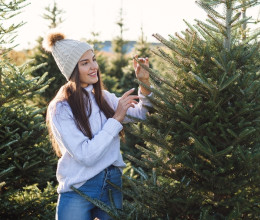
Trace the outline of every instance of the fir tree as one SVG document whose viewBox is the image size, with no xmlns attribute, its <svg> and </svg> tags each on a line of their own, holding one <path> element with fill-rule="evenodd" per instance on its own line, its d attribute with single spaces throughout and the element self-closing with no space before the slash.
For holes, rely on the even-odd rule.
<svg viewBox="0 0 260 220">
<path fill-rule="evenodd" d="M 120 85 L 124 90 L 125 91 L 129 90 L 133 88 L 136 88 L 136 90 L 133 94 L 137 94 L 137 89 L 139 85 L 137 79 L 136 81 L 135 72 L 133 66 L 133 59 L 129 60 L 128 65 L 123 68 L 123 76 L 120 81 Z M 137 156 L 138 158 L 138 154 L 140 157 L 140 151 L 134 148 L 135 144 L 143 145 L 143 143 L 142 139 L 130 133 L 128 130 L 129 125 L 124 125 L 125 133 L 125 142 L 121 142 L 121 148 L 123 151 L 125 153 Z M 151 45 L 148 43 L 143 31 L 142 27 L 141 29 L 141 35 L 135 45 L 133 52 L 134 55 L 138 55 L 138 57 L 151 57 L 151 53 L 150 49 Z M 149 65 L 152 69 L 152 64 L 149 58 Z M 139 122 L 138 126 L 143 126 Z"/>
<path fill-rule="evenodd" d="M 126 57 L 127 49 L 127 41 L 124 40 L 123 35 L 123 34 L 126 29 L 125 30 L 125 25 L 123 20 L 123 16 L 122 7 L 120 11 L 120 16 L 118 21 L 117 24 L 119 26 L 120 30 L 120 35 L 115 38 L 112 42 L 113 54 L 113 58 L 111 61 L 110 66 L 104 78 L 104 83 L 109 91 L 112 92 L 117 93 L 115 94 L 120 95 L 125 91 L 120 84 L 120 80 L 123 76 L 124 75 L 123 71 L 123 67 L 127 66 L 128 64 L 128 58 Z M 108 82 L 114 82 L 113 84 L 109 84 Z M 115 82 L 117 81 L 118 83 Z"/>
<path fill-rule="evenodd" d="M 134 51 L 133 53 L 138 55 L 140 57 L 150 57 L 152 55 L 151 52 L 151 46 L 149 42 L 148 43 L 147 38 L 144 33 L 143 28 L 142 26 L 141 29 L 141 35 L 136 43 L 135 48 L 134 46 Z M 150 67 L 152 68 L 151 64 Z"/>
<path fill-rule="evenodd" d="M 244 10 L 259 4 L 257 0 L 242 1 L 234 0 L 203 0 L 196 2 L 209 14 L 206 22 L 197 20 L 196 26 L 187 23 L 188 29 L 175 36 L 169 35 L 169 41 L 158 34 L 154 35 L 162 44 L 169 48 L 169 53 L 161 49 L 152 51 L 169 65 L 168 72 L 164 75 L 155 70 L 149 69 L 154 81 L 154 97 L 150 99 L 153 103 L 155 112 L 149 115 L 142 130 L 133 125 L 133 133 L 145 140 L 146 147 L 136 146 L 143 153 L 142 160 L 129 156 L 131 160 L 135 162 L 141 176 L 141 180 L 129 179 L 132 188 L 131 192 L 125 193 L 136 202 L 129 204 L 135 207 L 136 218 L 143 219 L 256 219 L 260 218 L 259 199 L 260 166 L 259 162 L 260 144 L 259 134 L 260 130 L 260 81 L 259 62 L 260 58 L 258 37 L 259 31 L 250 31 L 247 25 L 251 18 L 241 16 Z M 150 170 L 150 172 L 144 172 L 144 168 Z"/>
<path fill-rule="evenodd" d="M 47 135 L 44 119 L 42 113 L 46 110 L 37 107 L 30 100 L 37 94 L 41 93 L 49 84 L 51 80 L 45 80 L 46 74 L 39 77 L 32 78 L 30 73 L 40 68 L 44 65 L 29 67 L 28 62 L 17 67 L 7 56 L 7 52 L 14 49 L 15 32 L 23 23 L 11 25 L 7 27 L 1 24 L 0 33 L 1 44 L 0 49 L 1 53 L 0 68 L 0 153 L 0 219 L 37 219 L 42 214 L 53 214 L 54 207 L 50 208 L 55 198 L 54 197 L 55 188 L 50 183 L 47 187 L 47 181 L 53 181 L 55 177 L 55 172 L 54 165 L 56 161 L 49 142 L 46 137 Z M 18 1 L 1 1 L 0 10 L 0 18 L 4 21 L 13 17 L 26 5 L 24 0 Z M 35 189 L 38 189 L 38 193 L 34 195 Z M 33 198 L 30 196 L 34 194 Z M 44 192 L 41 191 L 45 188 Z M 45 209 L 49 206 L 48 210 Z"/>
<path fill-rule="evenodd" d="M 49 64 L 44 66 L 44 67 L 37 70 L 32 73 L 33 77 L 41 76 L 45 73 L 48 72 L 47 80 L 52 78 L 54 79 L 51 83 L 49 87 L 42 93 L 39 102 L 38 100 L 39 106 L 46 106 L 46 105 L 55 95 L 61 86 L 66 83 L 66 81 L 65 77 L 61 74 L 59 69 L 51 53 L 47 53 L 43 48 L 42 46 L 43 38 L 41 35 L 37 40 L 37 46 L 31 51 L 32 55 L 29 57 L 35 61 L 33 62 L 32 62 L 31 66 L 36 66 L 43 63 L 47 63 Z M 64 11 L 58 8 L 57 3 L 54 1 L 53 5 L 49 5 L 49 6 L 45 8 L 45 13 L 43 14 L 43 18 L 47 20 L 49 23 L 48 27 L 51 29 L 56 28 L 60 25 L 63 21 L 62 17 L 64 13 Z"/>
<path fill-rule="evenodd" d="M 124 66 L 122 70 L 123 74 L 120 79 L 120 87 L 124 89 L 124 91 L 130 90 L 130 89 L 134 88 L 138 88 L 138 83 L 135 76 L 135 72 L 133 68 L 133 56 L 131 60 L 130 58 L 128 61 L 128 65 Z M 138 57 L 149 57 L 151 56 L 150 45 L 147 41 L 142 28 L 141 29 L 141 35 L 136 43 L 136 44 L 133 50 L 133 55 L 138 55 Z M 151 64 L 151 62 L 149 62 L 150 67 L 152 67 Z"/>
<path fill-rule="evenodd" d="M 48 24 L 49 29 L 57 28 L 58 26 L 64 22 L 64 19 L 62 17 L 65 12 L 61 9 L 59 9 L 57 4 L 55 0 L 53 3 L 53 7 L 52 5 L 45 7 L 45 12 L 42 17 L 46 20 L 51 22 Z"/>
</svg>

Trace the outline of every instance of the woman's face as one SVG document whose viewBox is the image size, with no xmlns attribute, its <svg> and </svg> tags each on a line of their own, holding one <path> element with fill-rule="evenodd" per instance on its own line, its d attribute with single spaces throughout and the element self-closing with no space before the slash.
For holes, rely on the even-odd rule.
<svg viewBox="0 0 260 220">
<path fill-rule="evenodd" d="M 88 85 L 96 83 L 98 80 L 97 72 L 98 70 L 98 65 L 96 60 L 95 55 L 92 50 L 88 50 L 83 54 L 78 63 L 79 73 L 79 77 L 81 85 L 83 88 L 87 87 Z"/>
</svg>

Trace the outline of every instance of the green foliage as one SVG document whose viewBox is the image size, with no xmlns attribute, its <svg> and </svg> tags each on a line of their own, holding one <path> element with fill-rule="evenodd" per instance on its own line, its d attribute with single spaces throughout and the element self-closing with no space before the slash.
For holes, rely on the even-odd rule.
<svg viewBox="0 0 260 220">
<path fill-rule="evenodd" d="M 25 1 L 27 0 L 19 0 L 15 1 L 1 0 L 0 9 L 0 16 L 1 20 L 10 20 L 15 16 L 20 13 L 20 10 L 26 6 Z M 0 25 L 0 49 L 4 49 L 3 45 L 9 44 L 9 50 L 10 50 L 16 46 L 14 45 L 13 45 L 15 37 L 16 37 L 15 32 L 16 29 L 20 27 L 25 23 L 23 22 L 22 22 L 8 26 L 1 22 Z"/>
<path fill-rule="evenodd" d="M 103 75 L 103 80 L 105 85 L 108 90 L 109 91 L 114 93 L 117 95 L 122 95 L 123 91 L 125 91 L 125 89 L 120 82 L 124 75 L 123 68 L 128 65 L 128 59 L 126 55 L 127 50 L 126 46 L 127 42 L 123 38 L 123 34 L 125 30 L 124 28 L 124 24 L 122 14 L 122 10 L 121 8 L 119 21 L 117 23 L 120 29 L 120 35 L 113 39 L 112 44 L 113 52 L 114 54 L 109 66 L 106 72 L 107 73 Z"/>
<path fill-rule="evenodd" d="M 131 129 L 129 129 L 130 125 L 126 124 L 125 126 L 124 124 L 125 136 L 125 141 L 121 143 L 121 148 L 124 154 L 127 154 L 134 155 L 138 158 L 141 158 L 141 154 L 139 150 L 138 150 L 134 147 L 136 144 L 140 145 L 144 145 L 142 138 L 139 137 L 131 133 Z M 120 85 L 124 92 L 134 88 L 138 88 L 139 85 L 135 75 L 135 73 L 133 65 L 133 58 L 131 58 L 128 63 L 128 65 L 123 68 L 123 76 L 120 81 Z M 141 28 L 141 35 L 134 48 L 134 54 L 139 56 L 137 57 L 149 57 L 150 59 L 151 54 L 150 49 L 150 45 L 147 41 Z M 142 129 L 142 124 L 139 122 L 137 122 L 136 125 L 137 126 L 141 129 Z M 149 64 L 152 68 L 152 64 L 149 60 Z M 137 94 L 137 89 L 136 89 L 134 93 Z M 131 170 L 130 168 L 131 172 L 133 172 L 132 168 Z"/>
<path fill-rule="evenodd" d="M 129 203 L 125 204 L 124 209 L 124 211 L 121 210 L 116 208 L 111 191 L 109 191 L 109 197 L 111 202 L 111 206 L 109 206 L 101 201 L 97 199 L 94 199 L 83 193 L 79 190 L 72 186 L 72 190 L 73 190 L 80 195 L 85 199 L 92 203 L 104 211 L 115 220 L 122 220 L 120 219 L 129 220 L 135 219 L 138 217 L 137 208 L 133 205 Z M 119 188 L 111 182 L 107 182 L 119 190 L 121 189 Z"/>
<path fill-rule="evenodd" d="M 47 20 L 51 22 L 50 23 L 48 27 L 51 29 L 51 28 L 55 28 L 64 21 L 62 17 L 64 13 L 64 11 L 58 8 L 56 1 L 54 1 L 53 4 L 53 6 L 49 5 L 50 6 L 45 7 L 45 12 L 42 17 Z"/>
<path fill-rule="evenodd" d="M 150 50 L 151 46 L 150 43 L 147 42 L 147 37 L 146 39 L 145 35 L 143 31 L 143 28 L 141 28 L 141 35 L 136 43 L 135 47 L 134 48 L 134 54 L 138 55 L 140 57 L 150 57 L 151 55 L 151 48 Z"/>
<path fill-rule="evenodd" d="M 53 184 L 47 181 L 47 186 L 42 190 L 35 184 L 28 186 L 22 188 L 24 189 L 18 190 L 8 191 L 8 193 L 1 197 L 0 196 L 1 206 L 5 208 L 4 210 L 1 209 L 0 213 L 1 219 L 11 220 L 14 219 L 29 219 L 33 220 L 40 219 L 53 219 L 55 215 L 57 195 L 56 188 L 51 185 Z"/>
<path fill-rule="evenodd" d="M 44 64 L 31 67 L 29 62 L 19 66 L 15 65 L 3 54 L 0 64 L 0 156 L 0 193 L 1 197 L 0 210 L 0 219 L 20 219 L 35 212 L 37 203 L 45 207 L 49 203 L 49 199 L 45 200 L 38 194 L 34 194 L 38 199 L 36 204 L 31 204 L 35 201 L 32 197 L 36 189 L 35 183 L 39 183 L 39 190 L 46 188 L 46 181 L 54 180 L 55 176 L 55 168 L 56 160 L 49 143 L 43 115 L 45 109 L 38 107 L 31 101 L 36 94 L 40 94 L 47 88 L 52 79 L 46 80 L 47 72 L 40 77 L 32 78 L 31 73 L 43 67 Z M 10 3 L 1 5 L 1 10 L 13 13 L 12 10 L 20 9 L 19 5 L 25 1 L 7 1 Z M 4 39 L 6 34 L 11 36 L 12 32 L 5 33 L 1 32 L 0 38 Z M 0 18 L 4 21 L 9 14 L 2 13 Z M 47 186 L 46 191 L 42 195 L 49 194 L 50 186 Z M 4 52 L 10 50 L 6 43 Z M 15 24 L 10 27 L 18 27 Z M 9 9 L 3 10 L 4 6 Z"/>
<path fill-rule="evenodd" d="M 136 79 L 135 72 L 133 66 L 133 57 L 131 57 L 128 61 L 128 65 L 127 65 L 122 68 L 123 74 L 121 78 L 120 79 L 120 84 L 119 82 L 120 87 L 124 89 L 124 91 L 127 91 L 133 88 L 138 88 L 139 85 Z M 142 28 L 141 31 L 141 35 L 135 45 L 133 53 L 134 55 L 138 55 L 138 57 L 149 57 L 150 59 L 151 54 L 150 49 L 150 45 L 147 41 L 145 37 Z M 152 67 L 151 60 L 149 64 L 151 68 Z"/>
<path fill-rule="evenodd" d="M 170 35 L 169 41 L 158 34 L 154 35 L 168 50 L 159 49 L 152 51 L 157 55 L 170 67 L 168 72 L 161 74 L 154 70 L 148 69 L 153 79 L 153 90 L 154 96 L 150 99 L 154 106 L 154 110 L 143 123 L 142 129 L 135 125 L 132 126 L 132 133 L 145 141 L 146 146 L 136 146 L 142 153 L 142 159 L 129 155 L 128 158 L 136 164 L 140 179 L 129 178 L 128 184 L 132 185 L 132 190 L 126 193 L 127 197 L 133 199 L 139 219 L 257 219 L 260 215 L 259 203 L 260 141 L 259 137 L 260 127 L 260 99 L 259 44 L 256 39 L 259 34 L 250 33 L 248 30 L 240 31 L 241 26 L 248 21 L 239 17 L 235 12 L 241 5 L 236 0 L 218 1 L 200 1 L 200 5 L 209 13 L 209 20 L 205 22 L 198 21 L 197 25 L 193 26 L 187 23 L 188 29 L 175 37 Z M 219 13 L 217 5 L 225 8 L 224 13 Z M 248 1 L 250 5 L 254 5 L 258 1 Z"/>
<path fill-rule="evenodd" d="M 32 55 L 29 57 L 34 60 L 33 61 L 30 66 L 32 67 L 35 66 L 39 65 L 43 63 L 47 63 L 49 65 L 46 65 L 42 68 L 38 69 L 32 73 L 32 76 L 36 77 L 44 75 L 44 73 L 48 72 L 47 79 L 52 79 L 52 81 L 49 86 L 41 95 L 40 100 L 35 99 L 35 101 L 37 101 L 39 106 L 44 106 L 52 100 L 58 91 L 61 86 L 66 83 L 66 79 L 61 73 L 51 53 L 46 52 L 42 47 L 43 37 L 39 37 L 37 41 L 37 45 L 32 51 Z M 45 8 L 46 12 L 43 16 L 43 18 L 50 22 L 49 27 L 50 28 L 55 28 L 60 24 L 63 22 L 62 16 L 64 13 L 64 11 L 59 9 L 55 1 L 52 7 L 50 4 L 49 6 Z"/>
<path fill-rule="evenodd" d="M 32 55 L 30 58 L 34 60 L 31 62 L 30 67 L 36 66 L 39 65 L 43 63 L 48 63 L 48 65 L 45 65 L 41 68 L 36 70 L 37 71 L 32 72 L 32 76 L 35 77 L 40 77 L 44 75 L 47 71 L 48 74 L 45 79 L 51 79 L 51 83 L 49 85 L 41 95 L 39 100 L 38 103 L 39 106 L 44 106 L 52 100 L 58 91 L 61 86 L 66 83 L 66 79 L 65 78 L 61 73 L 51 53 L 46 52 L 42 47 L 42 43 L 43 39 L 42 37 L 39 37 L 38 42 L 38 46 L 35 47 L 32 51 Z"/>
<path fill-rule="evenodd" d="M 55 176 L 55 168 L 56 160 L 47 137 L 43 114 L 45 110 L 35 106 L 29 101 L 34 95 L 39 93 L 47 87 L 51 80 L 45 81 L 45 76 L 31 79 L 30 74 L 33 68 L 28 68 L 28 64 L 18 67 L 11 64 L 6 60 L 1 62 L 1 85 L 0 90 L 1 94 L 0 99 L 0 132 L 1 136 L 0 153 L 1 157 L 0 164 L 0 177 L 1 189 L 0 193 L 3 201 L 10 200 L 9 196 L 14 192 L 18 191 L 23 187 L 28 186 L 32 184 L 39 183 L 39 187 L 45 187 L 46 181 L 54 180 Z M 14 209 L 11 210 L 4 205 L 10 204 L 2 201 L 0 205 L 1 216 L 15 216 L 17 217 L 11 219 L 17 219 L 21 217 Z M 21 207 L 17 207 L 19 210 Z M 36 67 L 40 68 L 41 66 Z"/>
</svg>

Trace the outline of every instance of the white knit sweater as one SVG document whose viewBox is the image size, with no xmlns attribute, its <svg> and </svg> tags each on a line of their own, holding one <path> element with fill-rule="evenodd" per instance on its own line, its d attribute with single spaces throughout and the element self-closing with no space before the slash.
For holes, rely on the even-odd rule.
<svg viewBox="0 0 260 220">
<path fill-rule="evenodd" d="M 57 104 L 54 102 L 50 103 L 48 110 L 50 117 L 50 123 L 52 131 L 61 151 L 62 155 L 58 162 L 56 175 L 59 183 L 57 191 L 59 193 L 70 191 L 71 184 L 77 188 L 84 184 L 89 179 L 93 177 L 112 164 L 122 169 L 126 166 L 123 160 L 120 150 L 120 142 L 119 133 L 123 127 L 121 123 L 112 118 L 107 119 L 103 113 L 100 110 L 95 100 L 93 92 L 92 91 L 94 86 L 90 85 L 84 89 L 87 90 L 90 96 L 92 111 L 89 121 L 93 136 L 91 140 L 80 131 L 75 124 L 70 106 L 66 101 L 58 102 Z M 139 89 L 138 94 L 140 96 L 139 103 L 135 105 L 135 108 L 128 108 L 127 115 L 145 120 L 147 110 L 143 105 L 151 105 L 147 98 L 141 94 Z M 119 98 L 105 90 L 103 92 L 105 98 L 111 107 L 116 110 Z M 132 121 L 133 120 L 126 117 L 123 122 L 124 123 Z"/>
</svg>

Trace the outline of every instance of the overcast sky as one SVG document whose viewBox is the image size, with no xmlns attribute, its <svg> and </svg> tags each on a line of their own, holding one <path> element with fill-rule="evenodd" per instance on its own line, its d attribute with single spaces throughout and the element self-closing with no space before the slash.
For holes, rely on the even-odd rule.
<svg viewBox="0 0 260 220">
<path fill-rule="evenodd" d="M 86 38 L 91 38 L 91 31 L 100 33 L 99 40 L 112 40 L 115 36 L 119 35 L 119 27 L 115 24 L 118 20 L 121 6 L 123 10 L 123 17 L 126 30 L 123 37 L 127 40 L 137 40 L 141 34 L 141 25 L 149 42 L 158 42 L 151 34 L 158 33 L 167 38 L 169 34 L 173 34 L 186 28 L 183 18 L 194 25 L 194 19 L 206 20 L 206 14 L 195 2 L 195 0 L 56 0 L 59 9 L 66 11 L 63 17 L 66 21 L 59 27 L 67 36 L 75 39 Z M 48 22 L 42 18 L 46 6 L 53 4 L 53 0 L 31 0 L 29 5 L 23 9 L 21 15 L 14 17 L 13 22 L 23 21 L 27 22 L 24 26 L 19 29 L 16 41 L 20 46 L 16 49 L 28 48 L 33 46 L 37 37 L 44 36 L 48 29 Z M 256 19 L 259 15 L 259 7 L 256 7 L 248 13 Z"/>
</svg>

